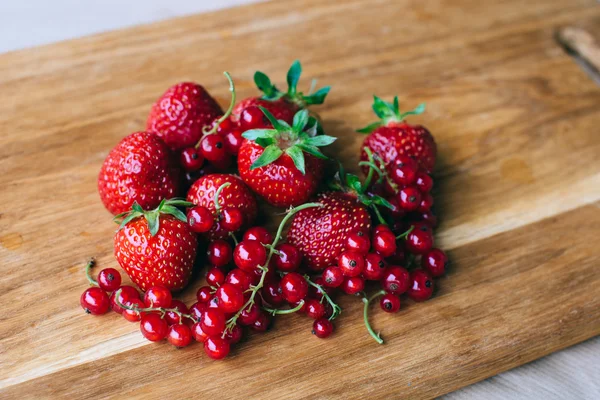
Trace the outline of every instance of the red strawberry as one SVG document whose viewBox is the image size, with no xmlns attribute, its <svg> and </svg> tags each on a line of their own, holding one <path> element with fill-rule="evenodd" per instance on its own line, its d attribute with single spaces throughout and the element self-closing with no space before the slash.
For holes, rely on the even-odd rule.
<svg viewBox="0 0 600 400">
<path fill-rule="evenodd" d="M 347 239 L 350 233 L 362 231 L 367 235 L 371 227 L 371 219 L 367 208 L 361 203 L 356 195 L 350 193 L 334 192 L 326 192 L 318 195 L 318 201 L 325 207 L 305 209 L 295 215 L 288 233 L 288 242 L 298 248 L 303 255 L 309 268 L 316 270 L 321 270 L 329 266 L 334 265 L 339 254 L 345 250 Z"/>
<path fill-rule="evenodd" d="M 212 239 L 228 237 L 229 232 L 221 226 L 219 219 L 220 215 L 215 204 L 215 195 L 218 189 L 225 183 L 230 183 L 230 185 L 222 189 L 218 196 L 218 200 L 220 209 L 229 208 L 238 208 L 243 212 L 244 218 L 244 224 L 242 230 L 252 225 L 257 215 L 257 203 L 250 189 L 243 183 L 241 179 L 233 175 L 225 174 L 210 174 L 202 177 L 195 182 L 187 193 L 187 200 L 197 205 L 207 207 L 215 216 L 216 222 L 206 236 Z"/>
<path fill-rule="evenodd" d="M 120 265 L 130 277 L 142 290 L 146 290 L 153 286 L 163 286 L 170 290 L 179 290 L 185 287 L 189 280 L 196 255 L 197 243 L 196 235 L 189 228 L 185 214 L 175 207 L 180 206 L 190 206 L 191 204 L 178 199 L 163 201 L 155 210 L 145 211 L 135 202 L 131 211 L 117 216 L 124 218 L 119 229 L 114 237 L 114 255 Z"/>
<path fill-rule="evenodd" d="M 130 209 L 135 201 L 144 208 L 149 209 L 157 207 L 162 199 L 173 197 L 177 194 L 180 182 L 180 172 L 175 163 L 172 153 L 166 144 L 154 134 L 143 132 L 136 132 L 126 137 L 109 153 L 102 166 L 98 180 L 98 190 L 102 201 L 107 209 L 114 214 L 122 213 Z"/>
<path fill-rule="evenodd" d="M 315 93 L 306 95 L 297 91 L 297 86 L 302 70 L 301 63 L 296 59 L 292 64 L 287 74 L 288 92 L 283 92 L 273 85 L 269 77 L 264 73 L 257 71 L 254 76 L 254 80 L 259 90 L 263 92 L 263 96 L 259 97 L 248 98 L 239 103 L 234 109 L 232 114 L 232 118 L 235 122 L 239 122 L 241 127 L 247 129 L 269 127 L 267 120 L 263 120 L 263 115 L 257 111 L 259 106 L 265 108 L 279 120 L 283 120 L 291 125 L 294 116 L 298 110 L 303 109 L 310 105 L 323 103 L 330 89 L 329 86 L 319 89 Z M 242 114 L 248 109 L 247 115 Z"/>
<path fill-rule="evenodd" d="M 419 105 L 416 110 L 400 113 L 398 105 L 398 97 L 394 97 L 394 103 L 388 103 L 375 96 L 373 108 L 376 114 L 381 120 L 360 130 L 361 133 L 370 133 L 364 141 L 361 154 L 361 161 L 368 161 L 368 156 L 364 148 L 368 148 L 387 165 L 392 164 L 399 155 L 406 155 L 415 158 L 428 172 L 432 172 L 435 164 L 437 148 L 433 137 L 425 127 L 418 125 L 410 125 L 402 121 L 406 116 L 421 114 L 425 108 L 424 104 Z M 362 167 L 366 174 L 368 167 Z"/>
<path fill-rule="evenodd" d="M 147 130 L 158 135 L 173 149 L 177 150 L 193 146 L 200 140 L 204 126 L 212 126 L 214 120 L 223 114 L 222 109 L 203 87 L 195 83 L 189 82 L 183 82 L 170 87 L 153 105 L 147 121 Z"/>
<path fill-rule="evenodd" d="M 285 207 L 294 206 L 304 203 L 314 195 L 323 176 L 325 157 L 318 148 L 333 143 L 335 138 L 324 135 L 317 135 L 318 122 L 314 119 L 310 122 L 307 110 L 300 110 L 294 117 L 292 127 L 281 120 L 277 121 L 267 109 L 261 108 L 275 129 L 254 129 L 245 132 L 242 136 L 248 140 L 242 144 L 238 157 L 238 167 L 241 177 L 248 186 L 271 204 L 278 207 Z"/>
</svg>

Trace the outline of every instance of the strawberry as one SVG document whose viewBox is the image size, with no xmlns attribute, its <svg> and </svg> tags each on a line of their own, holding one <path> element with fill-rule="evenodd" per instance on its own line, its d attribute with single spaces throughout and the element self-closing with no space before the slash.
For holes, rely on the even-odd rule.
<svg viewBox="0 0 600 400">
<path fill-rule="evenodd" d="M 365 138 L 362 148 L 361 161 L 368 161 L 368 156 L 364 148 L 368 148 L 381 159 L 386 166 L 392 165 L 399 155 L 407 155 L 417 160 L 422 167 L 431 173 L 434 168 L 437 150 L 436 144 L 433 137 L 425 127 L 418 125 L 411 125 L 403 121 L 406 116 L 420 114 L 426 109 L 423 103 L 414 110 L 400 114 L 397 95 L 394 99 L 393 105 L 375 96 L 373 107 L 374 112 L 381 120 L 357 131 L 370 134 Z M 365 173 L 369 167 L 363 167 Z"/>
<path fill-rule="evenodd" d="M 176 206 L 187 207 L 193 205 L 180 199 L 162 200 L 156 209 L 146 212 L 138 203 L 134 203 L 131 211 L 120 214 L 115 218 L 124 218 L 114 237 L 114 255 L 120 265 L 134 282 L 144 291 L 153 286 L 163 286 L 170 290 L 180 290 L 186 286 L 190 278 L 195 258 L 198 243 L 196 236 L 188 226 L 186 216 Z"/>
<path fill-rule="evenodd" d="M 157 207 L 162 199 L 174 197 L 178 192 L 180 181 L 180 171 L 177 166 L 170 149 L 160 138 L 153 134 L 145 132 L 136 132 L 126 137 L 110 151 L 101 168 L 98 180 L 98 190 L 103 204 L 111 213 L 116 214 L 129 210 L 135 201 L 143 208 L 148 209 Z"/>
<path fill-rule="evenodd" d="M 278 207 L 296 206 L 305 202 L 314 195 L 323 176 L 325 156 L 321 153 L 318 147 L 325 146 L 333 143 L 336 139 L 330 136 L 322 135 L 317 135 L 318 122 L 314 119 L 310 120 L 307 110 L 302 110 L 295 114 L 292 126 L 288 125 L 285 121 L 276 119 L 268 110 L 260 108 L 275 129 L 254 129 L 245 132 L 242 136 L 248 140 L 243 143 L 238 154 L 238 167 L 240 175 L 246 184 L 269 203 Z"/>
<path fill-rule="evenodd" d="M 293 118 L 297 111 L 305 108 L 310 105 L 323 103 L 330 89 L 329 86 L 322 88 L 311 94 L 305 95 L 301 92 L 297 91 L 297 85 L 301 75 L 302 69 L 300 62 L 296 60 L 292 64 L 287 74 L 287 78 L 288 88 L 287 92 L 282 92 L 273 84 L 268 76 L 257 70 L 253 78 L 259 90 L 263 92 L 263 96 L 248 98 L 240 102 L 234 109 L 232 115 L 232 119 L 244 127 L 243 115 L 244 110 L 249 109 L 260 117 L 257 108 L 262 107 L 266 109 L 274 115 L 276 119 L 292 124 Z M 256 128 L 261 126 L 254 124 L 246 128 Z M 268 121 L 263 121 L 265 125 L 261 127 L 268 127 Z"/>
<path fill-rule="evenodd" d="M 201 85 L 190 82 L 183 82 L 170 87 L 153 105 L 146 124 L 148 131 L 155 133 L 160 137 L 174 150 L 178 150 L 195 145 L 202 136 L 204 127 L 211 127 L 214 120 L 224 114 L 221 108 L 217 103 Z"/>
<path fill-rule="evenodd" d="M 225 174 L 210 174 L 202 177 L 195 182 L 188 192 L 186 200 L 196 205 L 207 207 L 215 216 L 215 223 L 211 229 L 206 235 L 209 239 L 220 239 L 228 236 L 229 232 L 220 225 L 220 210 L 227 208 L 238 208 L 243 212 L 244 218 L 244 222 L 242 230 L 252 225 L 257 216 L 257 205 L 256 200 L 250 189 L 244 183 L 241 179 L 233 175 Z M 228 182 L 229 186 L 221 187 Z"/>
</svg>

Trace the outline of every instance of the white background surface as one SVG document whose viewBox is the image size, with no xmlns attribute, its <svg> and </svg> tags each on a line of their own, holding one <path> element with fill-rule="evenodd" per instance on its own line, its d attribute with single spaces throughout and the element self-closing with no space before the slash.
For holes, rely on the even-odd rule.
<svg viewBox="0 0 600 400">
<path fill-rule="evenodd" d="M 0 53 L 9 51 L 149 22 L 252 2 L 257 0 L 217 0 L 213 1 L 173 0 L 166 1 L 154 0 L 28 0 L 22 1 L 0 0 Z M 445 398 L 454 400 L 473 399 L 499 400 L 514 399 L 591 399 L 600 400 L 600 338 L 598 337 L 583 343 L 450 394 Z"/>
</svg>

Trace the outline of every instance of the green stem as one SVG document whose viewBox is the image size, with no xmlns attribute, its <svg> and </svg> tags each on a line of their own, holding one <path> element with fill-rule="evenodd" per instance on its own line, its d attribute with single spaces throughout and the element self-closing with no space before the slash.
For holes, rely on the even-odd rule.
<svg viewBox="0 0 600 400">
<path fill-rule="evenodd" d="M 177 308 L 150 307 L 140 308 L 135 305 L 132 306 L 122 303 L 119 299 L 122 289 L 118 289 L 115 295 L 115 303 L 120 307 L 124 309 L 135 311 L 138 313 L 147 312 L 157 311 L 161 313 L 161 317 L 162 319 L 167 312 L 173 312 L 178 315 L 181 323 L 182 323 L 182 318 L 188 318 L 195 322 L 199 322 L 193 315 L 180 312 Z"/>
<path fill-rule="evenodd" d="M 233 241 L 235 246 L 237 246 L 239 242 L 238 241 L 233 232 L 229 232 L 229 236 L 231 237 Z"/>
<path fill-rule="evenodd" d="M 396 239 L 406 239 L 409 234 L 413 231 L 414 227 L 414 225 L 410 227 L 409 228 L 409 229 L 396 237 Z"/>
<path fill-rule="evenodd" d="M 376 205 L 372 207 L 378 219 L 380 224 L 387 225 L 387 223 L 381 214 L 377 206 Z"/>
<path fill-rule="evenodd" d="M 97 281 L 91 276 L 90 271 L 95 265 L 95 259 L 91 257 L 85 267 L 85 275 L 91 286 L 99 286 Z"/>
<path fill-rule="evenodd" d="M 327 293 L 322 286 L 313 282 L 308 275 L 305 275 L 304 277 L 308 284 L 316 288 L 323 294 L 323 298 L 327 300 L 327 301 L 331 306 L 333 310 L 332 314 L 329 318 L 330 321 L 334 319 L 341 314 L 342 310 L 331 298 Z"/>
<path fill-rule="evenodd" d="M 221 206 L 219 202 L 219 197 L 221 193 L 225 188 L 230 186 L 232 184 L 229 182 L 227 182 L 223 184 L 216 190 L 214 197 L 215 211 L 218 216 L 220 214 Z"/>
<path fill-rule="evenodd" d="M 230 74 L 228 72 L 224 72 L 224 74 L 228 80 L 230 85 L 229 90 L 231 93 L 231 98 L 229 106 L 227 110 L 224 115 L 219 118 L 213 125 L 212 127 L 206 126 L 203 127 L 203 132 L 204 136 L 216 133 L 219 126 L 222 122 L 230 116 L 234 107 L 236 98 L 235 86 Z M 196 145 L 195 148 L 198 148 L 200 144 L 200 140 Z"/>
<path fill-rule="evenodd" d="M 273 309 L 266 307 L 261 307 L 266 311 L 273 315 L 280 315 L 291 314 L 296 312 L 300 310 L 304 305 L 304 300 L 301 300 L 296 307 L 295 307 L 291 309 Z"/>
<path fill-rule="evenodd" d="M 375 171 L 380 175 L 380 180 L 385 175 L 382 170 L 376 167 L 375 164 L 374 156 L 371 150 L 367 147 L 365 147 L 365 151 L 368 157 L 369 162 L 363 162 L 359 163 L 359 167 L 365 165 L 369 166 L 369 171 L 366 179 L 362 187 L 363 187 L 362 191 L 364 192 L 371 184 L 373 177 Z"/>
<path fill-rule="evenodd" d="M 368 315 L 368 309 L 371 302 L 378 297 L 386 294 L 386 290 L 382 290 L 377 292 L 369 298 L 363 297 L 362 301 L 363 301 L 364 305 L 363 316 L 365 325 L 369 333 L 378 344 L 383 344 L 384 342 L 379 333 L 375 333 L 371 326 L 369 322 Z"/>
<path fill-rule="evenodd" d="M 239 317 L 243 311 L 249 309 L 254 303 L 256 294 L 264 285 L 271 259 L 275 251 L 275 248 L 278 242 L 282 237 L 282 233 L 285 226 L 292 216 L 304 209 L 316 207 L 323 207 L 323 204 L 319 203 L 306 203 L 288 211 L 288 212 L 282 220 L 279 226 L 276 234 L 271 245 L 268 248 L 269 250 L 267 258 L 264 266 L 259 266 L 262 272 L 260 280 L 256 285 L 251 287 L 250 296 L 248 300 L 233 317 L 228 320 L 226 328 L 223 334 L 223 336 L 234 327 Z"/>
</svg>

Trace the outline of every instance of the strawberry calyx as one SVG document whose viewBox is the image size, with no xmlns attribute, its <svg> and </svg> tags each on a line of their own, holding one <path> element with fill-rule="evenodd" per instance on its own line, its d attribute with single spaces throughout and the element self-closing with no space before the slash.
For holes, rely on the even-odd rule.
<svg viewBox="0 0 600 400">
<path fill-rule="evenodd" d="M 120 224 L 119 230 L 124 228 L 128 223 L 137 218 L 142 217 L 146 219 L 151 236 L 155 236 L 159 229 L 160 221 L 160 215 L 171 215 L 183 222 L 187 222 L 187 216 L 180 210 L 176 207 L 191 207 L 195 205 L 181 198 L 173 198 L 171 199 L 163 199 L 157 208 L 152 210 L 146 211 L 136 202 L 132 205 L 132 209 L 126 212 L 119 214 L 114 217 L 114 221 Z"/>
<path fill-rule="evenodd" d="M 417 115 L 422 114 L 425 110 L 425 103 L 422 103 L 412 110 L 400 113 L 398 96 L 394 96 L 393 103 L 387 102 L 376 96 L 374 96 L 374 102 L 372 106 L 373 111 L 380 119 L 379 121 L 372 123 L 361 129 L 357 130 L 357 132 L 367 134 L 382 126 L 386 126 L 391 123 L 400 123 L 409 115 Z"/>
<path fill-rule="evenodd" d="M 337 138 L 326 135 L 318 135 L 319 124 L 317 120 L 309 115 L 306 109 L 298 111 L 294 116 L 292 126 L 282 120 L 277 120 L 265 107 L 259 107 L 272 125 L 274 129 L 252 129 L 242 133 L 243 137 L 256 143 L 263 147 L 264 151 L 253 163 L 250 168 L 252 170 L 265 166 L 274 162 L 285 153 L 292 159 L 295 166 L 302 174 L 306 175 L 304 152 L 320 159 L 328 159 L 318 148 L 332 144 Z"/>
<path fill-rule="evenodd" d="M 330 90 L 330 86 L 324 87 L 313 93 L 312 91 L 315 82 L 313 79 L 313 84 L 307 96 L 297 90 L 297 86 L 302 72 L 302 68 L 299 60 L 295 60 L 288 71 L 287 76 L 288 91 L 284 92 L 278 89 L 271 81 L 267 75 L 260 71 L 256 71 L 254 75 L 254 81 L 259 90 L 263 92 L 262 99 L 269 101 L 275 101 L 282 98 L 297 105 L 298 107 L 303 109 L 310 105 L 318 104 L 322 104 Z"/>
</svg>

